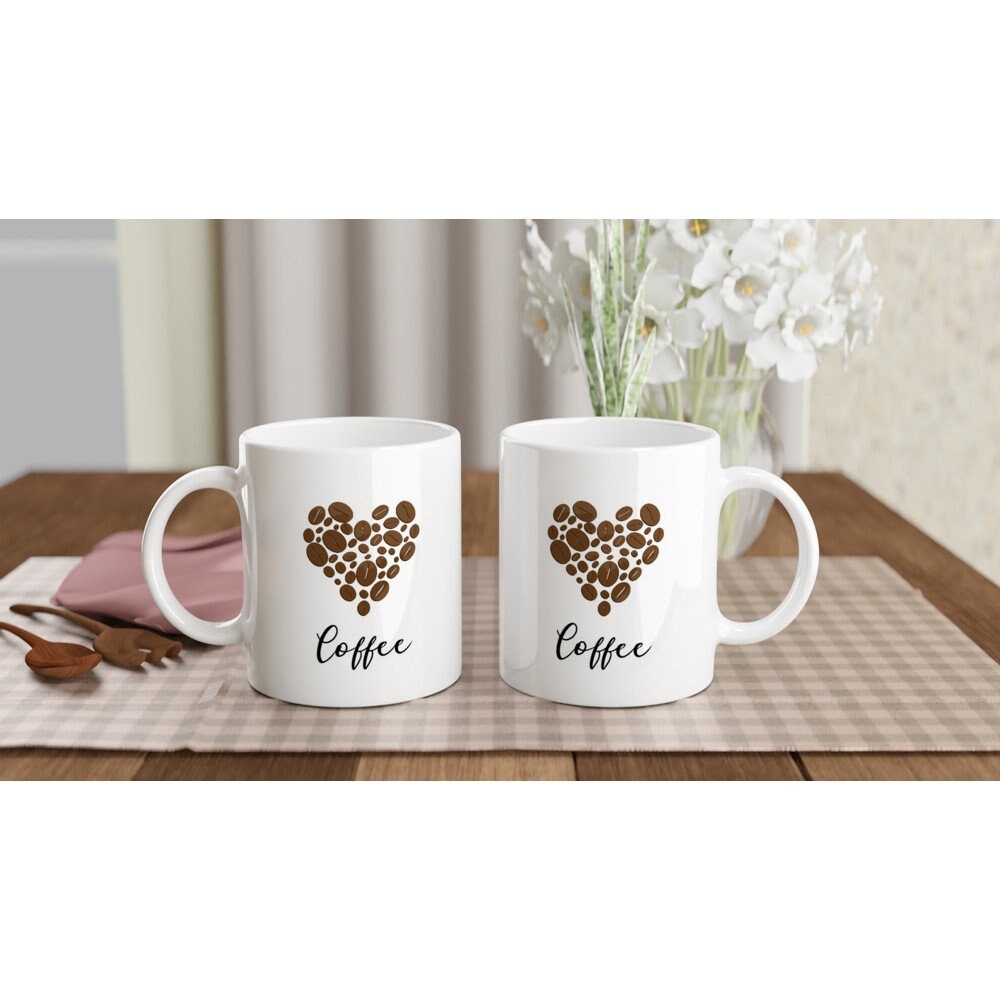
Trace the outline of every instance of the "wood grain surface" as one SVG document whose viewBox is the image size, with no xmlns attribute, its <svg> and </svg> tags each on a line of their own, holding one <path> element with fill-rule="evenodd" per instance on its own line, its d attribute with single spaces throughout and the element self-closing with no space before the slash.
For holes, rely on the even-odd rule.
<svg viewBox="0 0 1000 1000">
<path fill-rule="evenodd" d="M 546 753 L 522 752 L 427 754 L 138 753 L 79 750 L 20 749 L 0 751 L 0 779 L 278 780 L 519 779 L 538 780 L 743 780 L 1000 779 L 1000 754 L 842 754 Z M 823 555 L 873 555 L 882 557 L 992 657 L 1000 661 L 1000 589 L 841 474 L 813 473 L 786 476 L 814 514 Z M 153 502 L 177 474 L 141 473 L 32 473 L 0 489 L 0 576 L 33 555 L 82 555 L 111 532 L 142 528 Z M 498 546 L 498 494 L 496 473 L 466 470 L 463 474 L 463 554 L 496 555 Z M 218 491 L 203 491 L 183 500 L 170 521 L 170 533 L 193 536 L 239 525 L 233 498 Z M 774 506 L 765 530 L 749 555 L 794 555 L 794 531 L 782 508 Z"/>
</svg>

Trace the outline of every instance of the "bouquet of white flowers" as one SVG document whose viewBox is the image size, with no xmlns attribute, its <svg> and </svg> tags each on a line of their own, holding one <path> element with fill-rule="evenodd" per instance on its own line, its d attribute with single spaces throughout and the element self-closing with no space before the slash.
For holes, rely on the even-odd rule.
<svg viewBox="0 0 1000 1000">
<path fill-rule="evenodd" d="M 816 373 L 819 350 L 839 344 L 848 357 L 860 340 L 870 341 L 883 303 L 875 283 L 876 270 L 864 251 L 864 230 L 849 240 L 841 229 L 819 239 L 815 225 L 805 220 L 729 220 L 601 221 L 583 230 L 573 230 L 550 251 L 529 219 L 527 252 L 522 252 L 523 292 L 522 328 L 546 364 L 554 362 L 560 370 L 584 369 L 598 415 L 634 415 L 637 411 L 636 383 L 665 384 L 696 376 L 773 371 L 784 381 L 800 381 Z"/>
<path fill-rule="evenodd" d="M 522 328 L 544 361 L 563 371 L 583 370 L 595 415 L 644 415 L 705 424 L 719 431 L 724 465 L 757 464 L 780 473 L 780 442 L 762 405 L 764 385 L 772 375 L 790 383 L 813 377 L 821 352 L 839 346 L 846 361 L 860 341 L 871 341 L 882 305 L 874 267 L 864 251 L 864 230 L 849 239 L 842 229 L 820 237 L 814 224 L 805 220 L 604 220 L 569 233 L 550 250 L 529 219 L 526 252 L 522 252 Z M 762 526 L 771 500 L 753 494 L 728 498 L 720 522 L 720 554 L 727 557 L 745 550 Z"/>
</svg>

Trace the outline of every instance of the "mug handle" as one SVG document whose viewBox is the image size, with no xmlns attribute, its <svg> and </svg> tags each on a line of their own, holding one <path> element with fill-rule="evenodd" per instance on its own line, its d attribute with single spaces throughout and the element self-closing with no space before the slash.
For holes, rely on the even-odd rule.
<svg viewBox="0 0 1000 1000">
<path fill-rule="evenodd" d="M 793 621 L 804 607 L 812 591 L 817 576 L 819 560 L 819 544 L 814 522 L 806 506 L 797 493 L 779 477 L 758 468 L 738 466 L 722 470 L 723 483 L 721 502 L 739 489 L 760 489 L 770 494 L 781 502 L 790 516 L 796 531 L 798 547 L 798 560 L 794 579 L 788 592 L 777 608 L 762 618 L 749 622 L 736 622 L 719 613 L 718 638 L 719 643 L 739 645 L 761 642 L 779 633 Z"/>
<path fill-rule="evenodd" d="M 217 645 L 227 645 L 242 642 L 245 634 L 246 598 L 240 614 L 228 622 L 207 621 L 192 614 L 178 601 L 169 584 L 164 570 L 162 549 L 164 533 L 170 516 L 180 501 L 188 495 L 202 489 L 218 489 L 229 493 L 235 498 L 240 514 L 241 523 L 245 540 L 247 529 L 247 517 L 241 491 L 247 480 L 244 468 L 237 470 L 224 466 L 202 468 L 184 475 L 169 486 L 153 506 L 144 530 L 141 547 L 143 572 L 152 597 L 166 618 L 183 634 L 201 642 Z"/>
</svg>

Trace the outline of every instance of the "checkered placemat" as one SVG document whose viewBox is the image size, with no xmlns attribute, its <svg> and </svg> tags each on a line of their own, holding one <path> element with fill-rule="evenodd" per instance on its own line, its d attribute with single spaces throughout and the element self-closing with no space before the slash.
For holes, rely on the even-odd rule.
<svg viewBox="0 0 1000 1000">
<path fill-rule="evenodd" d="M 670 705 L 637 709 L 586 709 L 552 704 L 517 693 L 500 681 L 498 670 L 497 560 L 464 559 L 464 671 L 457 685 L 433 697 L 386 708 L 333 710 L 286 705 L 255 693 L 246 683 L 243 647 L 188 649 L 183 662 L 131 671 L 104 664 L 78 682 L 56 682 L 37 677 L 23 664 L 24 644 L 0 632 L 0 745 L 165 750 L 186 748 L 203 751 L 424 751 L 518 749 L 559 750 L 1000 750 L 1000 667 L 883 562 L 873 558 L 823 558 L 814 596 L 800 618 L 779 637 L 756 646 L 718 647 L 715 682 L 704 694 Z M 775 606 L 793 576 L 793 559 L 753 558 L 720 564 L 721 605 L 730 617 L 752 619 Z M 47 602 L 77 559 L 34 557 L 0 582 L 0 608 L 16 601 Z M 47 618 L 35 623 L 46 636 L 80 641 L 72 625 Z"/>
</svg>

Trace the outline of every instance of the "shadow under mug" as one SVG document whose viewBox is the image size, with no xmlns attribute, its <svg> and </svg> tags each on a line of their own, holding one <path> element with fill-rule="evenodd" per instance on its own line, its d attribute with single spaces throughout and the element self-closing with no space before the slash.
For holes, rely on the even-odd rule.
<svg viewBox="0 0 1000 1000">
<path fill-rule="evenodd" d="M 208 467 L 181 477 L 164 492 L 149 516 L 142 542 L 143 569 L 151 594 L 164 615 L 184 634 L 211 645 L 244 642 L 249 649 L 248 680 L 258 692 L 289 702 L 326 707 L 358 707 L 397 703 L 436 693 L 457 681 L 461 671 L 461 469 L 459 432 L 446 424 L 367 416 L 281 422 L 252 428 L 239 436 L 240 467 Z M 243 530 L 244 602 L 240 615 L 228 622 L 208 622 L 191 614 L 177 601 L 163 569 L 162 540 L 169 516 L 182 498 L 199 489 L 221 489 L 236 498 Z"/>
<path fill-rule="evenodd" d="M 664 420 L 598 417 L 533 421 L 508 427 L 502 434 L 500 464 L 500 670 L 504 681 L 519 691 L 549 700 L 584 706 L 621 707 L 666 703 L 696 694 L 712 683 L 716 645 L 754 643 L 769 639 L 790 624 L 807 602 L 818 572 L 819 548 L 813 520 L 799 496 L 779 477 L 752 467 L 721 468 L 719 434 L 707 427 Z M 719 514 L 724 499 L 738 489 L 763 489 L 784 504 L 795 526 L 799 552 L 795 576 L 788 594 L 773 612 L 756 621 L 734 622 L 720 612 L 717 599 L 717 547 Z"/>
</svg>

